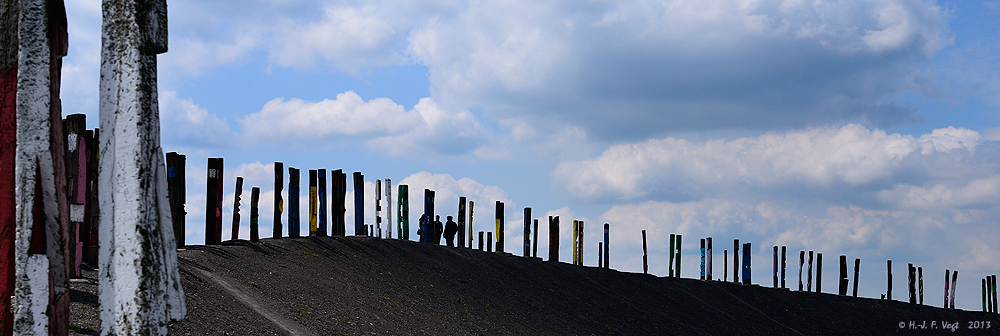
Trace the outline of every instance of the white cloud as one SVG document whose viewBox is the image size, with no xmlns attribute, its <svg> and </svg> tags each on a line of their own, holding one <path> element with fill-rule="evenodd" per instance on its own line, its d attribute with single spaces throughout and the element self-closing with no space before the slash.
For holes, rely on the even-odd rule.
<svg viewBox="0 0 1000 336">
<path fill-rule="evenodd" d="M 613 146 L 594 159 L 563 162 L 556 167 L 552 174 L 553 179 L 571 195 L 590 200 L 610 199 L 697 199 L 712 195 L 749 190 L 766 193 L 784 188 L 804 188 L 808 190 L 826 192 L 833 190 L 869 190 L 906 181 L 924 179 L 951 180 L 990 176 L 991 172 L 981 169 L 997 169 L 997 162 L 975 151 L 982 143 L 978 132 L 950 127 L 917 137 L 895 134 L 851 124 L 839 128 L 827 127 L 777 133 L 773 132 L 756 137 L 730 140 L 712 140 L 696 143 L 674 138 L 656 139 L 643 142 Z"/>
<path fill-rule="evenodd" d="M 225 121 L 195 103 L 190 99 L 180 99 L 174 91 L 160 91 L 159 100 L 161 127 L 161 132 L 165 148 L 181 145 L 222 148 L 238 145 L 233 143 L 236 135 Z"/>
</svg>

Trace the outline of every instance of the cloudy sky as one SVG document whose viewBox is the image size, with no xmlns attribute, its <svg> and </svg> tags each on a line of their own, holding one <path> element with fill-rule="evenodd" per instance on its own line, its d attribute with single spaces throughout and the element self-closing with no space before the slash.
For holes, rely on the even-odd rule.
<svg viewBox="0 0 1000 336">
<path fill-rule="evenodd" d="M 980 277 L 1000 272 L 1000 28 L 1000 2 L 893 0 L 839 1 L 763 0 L 513 1 L 391 0 L 341 1 L 278 0 L 211 1 L 171 0 L 169 6 L 170 52 L 159 56 L 159 83 L 163 149 L 188 155 L 188 243 L 204 242 L 206 158 L 225 157 L 225 224 L 231 216 L 236 175 L 245 177 L 245 205 L 251 186 L 262 186 L 261 223 L 263 236 L 270 234 L 274 160 L 304 170 L 322 167 L 366 174 L 367 222 L 374 222 L 374 180 L 385 177 L 410 186 L 413 205 L 424 187 L 437 190 L 439 212 L 455 214 L 459 195 L 476 201 L 475 230 L 493 230 L 493 201 L 505 201 L 507 250 L 519 249 L 523 207 L 531 207 L 547 238 L 544 216 L 557 215 L 562 219 L 562 259 L 568 262 L 571 219 L 586 221 L 586 265 L 596 265 L 602 223 L 611 224 L 611 266 L 622 271 L 641 271 L 641 229 L 649 233 L 651 273 L 665 275 L 669 233 L 684 234 L 684 276 L 698 277 L 698 237 L 715 238 L 715 274 L 722 275 L 721 255 L 735 237 L 754 244 L 755 282 L 770 285 L 770 246 L 785 244 L 792 253 L 811 249 L 825 254 L 824 290 L 835 292 L 837 255 L 862 259 L 860 295 L 874 298 L 885 291 L 885 259 L 894 260 L 895 299 L 906 298 L 905 263 L 924 266 L 927 304 L 941 305 L 944 269 L 960 269 L 959 307 L 979 310 Z M 66 113 L 87 113 L 90 127 L 97 125 L 101 11 L 99 0 L 67 0 L 71 48 L 64 64 L 63 105 Z"/>
</svg>

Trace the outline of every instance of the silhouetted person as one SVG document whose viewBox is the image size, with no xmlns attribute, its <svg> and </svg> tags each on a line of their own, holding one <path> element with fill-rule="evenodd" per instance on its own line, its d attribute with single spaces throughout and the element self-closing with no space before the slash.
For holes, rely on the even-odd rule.
<svg viewBox="0 0 1000 336">
<path fill-rule="evenodd" d="M 443 231 L 443 225 L 441 221 L 440 220 L 440 215 L 436 215 L 434 220 L 433 223 L 433 240 L 436 244 L 440 245 Z"/>
<path fill-rule="evenodd" d="M 447 216 L 447 221 L 445 225 L 444 234 L 447 246 L 454 247 L 454 240 L 455 236 L 458 231 L 458 227 L 457 223 L 453 221 L 453 216 Z"/>
<path fill-rule="evenodd" d="M 427 220 L 426 219 L 427 215 L 423 213 L 419 219 L 418 231 L 417 232 L 418 236 L 420 236 L 419 242 L 430 242 L 429 235 L 425 237 L 424 232 L 425 224 L 427 224 Z"/>
</svg>

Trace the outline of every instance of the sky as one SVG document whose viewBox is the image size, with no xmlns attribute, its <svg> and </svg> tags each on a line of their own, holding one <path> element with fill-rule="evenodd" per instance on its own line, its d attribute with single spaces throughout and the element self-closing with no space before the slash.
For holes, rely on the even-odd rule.
<svg viewBox="0 0 1000 336">
<path fill-rule="evenodd" d="M 1000 2 L 893 0 L 839 1 L 702 0 L 698 1 L 513 0 L 509 1 L 396 0 L 338 1 L 278 0 L 211 1 L 171 0 L 169 4 L 169 51 L 157 57 L 162 150 L 187 155 L 187 243 L 203 244 L 207 157 L 225 158 L 224 236 L 229 238 L 236 176 L 245 177 L 240 238 L 248 238 L 250 186 L 261 186 L 260 221 L 262 237 L 271 235 L 274 161 L 303 170 L 303 218 L 307 210 L 307 169 L 359 171 L 365 175 L 365 222 L 374 223 L 375 179 L 409 185 L 411 206 L 419 208 L 423 188 L 435 189 L 438 214 L 456 214 L 459 195 L 475 201 L 474 231 L 494 231 L 494 201 L 504 201 L 505 247 L 519 256 L 525 206 L 540 220 L 541 243 L 548 237 L 547 216 L 560 216 L 561 261 L 569 262 L 572 219 L 585 221 L 585 265 L 595 265 L 604 222 L 610 225 L 610 267 L 627 272 L 642 272 L 641 230 L 647 230 L 651 274 L 666 275 L 670 233 L 684 234 L 682 276 L 699 276 L 699 237 L 714 237 L 714 276 L 723 274 L 722 252 L 733 238 L 752 243 L 753 283 L 771 286 L 771 246 L 788 246 L 790 287 L 798 280 L 794 257 L 802 249 L 825 254 L 823 280 L 825 292 L 836 292 L 838 255 L 861 259 L 860 296 L 877 298 L 886 291 L 885 260 L 893 260 L 893 299 L 906 300 L 906 263 L 924 267 L 926 304 L 941 305 L 944 269 L 960 270 L 957 307 L 980 310 L 980 278 L 1000 272 L 1000 56 Z M 66 0 L 71 49 L 63 64 L 63 114 L 86 113 L 89 127 L 97 127 L 101 12 L 98 0 Z M 353 182 L 348 183 L 347 209 L 353 209 Z"/>
</svg>

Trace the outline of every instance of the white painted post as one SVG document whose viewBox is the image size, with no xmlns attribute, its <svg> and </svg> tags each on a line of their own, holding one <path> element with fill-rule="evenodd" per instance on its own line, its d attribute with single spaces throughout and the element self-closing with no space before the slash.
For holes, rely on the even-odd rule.
<svg viewBox="0 0 1000 336">
<path fill-rule="evenodd" d="M 103 12 L 100 99 L 101 155 L 99 175 L 100 190 L 99 261 L 99 293 L 102 335 L 166 335 L 168 322 L 185 318 L 186 310 L 177 264 L 177 257 L 167 193 L 164 157 L 161 149 L 156 78 L 156 55 L 167 51 L 167 9 L 165 0 L 102 0 Z"/>
</svg>

